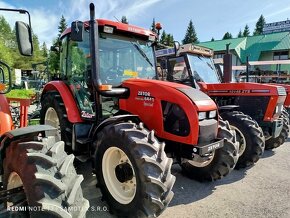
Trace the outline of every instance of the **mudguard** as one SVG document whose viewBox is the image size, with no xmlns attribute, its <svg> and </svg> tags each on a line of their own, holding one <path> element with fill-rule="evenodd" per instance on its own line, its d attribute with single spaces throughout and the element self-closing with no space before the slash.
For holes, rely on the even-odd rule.
<svg viewBox="0 0 290 218">
<path fill-rule="evenodd" d="M 13 140 L 25 139 L 29 138 L 30 139 L 39 135 L 39 133 L 49 131 L 56 131 L 56 128 L 52 127 L 48 125 L 32 125 L 34 126 L 30 126 L 17 129 L 9 131 L 0 136 L 0 142 L 0 174 L 2 174 L 2 167 L 3 157 L 5 154 L 5 150 Z"/>
<path fill-rule="evenodd" d="M 82 121 L 76 102 L 68 86 L 62 81 L 51 81 L 45 85 L 42 95 L 42 98 L 44 94 L 49 91 L 56 91 L 60 94 L 62 99 L 64 103 L 68 118 L 69 122 L 74 123 L 84 122 Z"/>
</svg>

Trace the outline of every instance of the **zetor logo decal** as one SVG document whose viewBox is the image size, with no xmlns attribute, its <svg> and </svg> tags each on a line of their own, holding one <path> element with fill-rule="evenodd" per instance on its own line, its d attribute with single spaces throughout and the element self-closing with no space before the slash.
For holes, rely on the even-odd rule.
<svg viewBox="0 0 290 218">
<path fill-rule="evenodd" d="M 139 101 L 143 101 L 144 103 L 143 105 L 146 107 L 153 107 L 154 103 L 155 97 L 151 96 L 151 93 L 147 91 L 138 91 L 137 95 L 135 99 Z"/>
</svg>

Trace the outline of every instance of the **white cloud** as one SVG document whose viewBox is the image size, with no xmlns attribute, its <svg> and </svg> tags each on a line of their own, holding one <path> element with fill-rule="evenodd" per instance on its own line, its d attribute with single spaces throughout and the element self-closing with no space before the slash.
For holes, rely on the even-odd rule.
<svg viewBox="0 0 290 218">
<path fill-rule="evenodd" d="M 121 1 L 112 0 L 108 0 L 103 2 L 100 4 L 95 4 L 96 18 L 101 18 L 114 19 L 116 16 L 119 20 L 124 14 L 129 20 L 137 17 L 141 17 L 145 14 L 145 10 L 162 0 L 125 0 Z M 72 0 L 69 4 L 71 6 L 70 15 L 66 14 L 70 20 L 77 20 L 75 19 L 84 20 L 89 20 L 89 5 L 90 1 L 86 0 L 74 1 L 76 0 Z M 74 15 L 75 17 L 70 16 Z"/>
</svg>

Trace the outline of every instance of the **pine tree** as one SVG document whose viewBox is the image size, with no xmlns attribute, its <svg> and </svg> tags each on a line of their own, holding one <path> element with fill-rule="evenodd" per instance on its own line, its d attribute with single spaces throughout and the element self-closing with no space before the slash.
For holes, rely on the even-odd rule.
<svg viewBox="0 0 290 218">
<path fill-rule="evenodd" d="M 167 34 L 165 42 L 166 41 L 165 45 L 166 44 L 168 46 L 174 46 L 174 38 L 172 34 Z"/>
<path fill-rule="evenodd" d="M 58 39 L 67 27 L 67 23 L 63 15 L 62 16 L 60 20 L 60 21 L 58 28 L 59 32 L 58 35 Z"/>
<path fill-rule="evenodd" d="M 215 41 L 215 40 L 212 36 L 211 41 Z"/>
<path fill-rule="evenodd" d="M 226 32 L 223 37 L 222 39 L 224 40 L 227 39 L 232 39 L 232 34 L 228 32 Z"/>
<path fill-rule="evenodd" d="M 166 40 L 167 36 L 166 32 L 163 30 L 160 38 L 160 43 L 162 44 L 166 44 Z"/>
<path fill-rule="evenodd" d="M 127 20 L 126 16 L 122 16 L 121 21 L 122 23 L 127 24 L 128 24 L 128 20 Z"/>
<path fill-rule="evenodd" d="M 151 31 L 152 31 L 156 33 L 157 31 L 155 25 L 155 19 L 154 17 L 152 23 L 151 27 Z"/>
<path fill-rule="evenodd" d="M 263 28 L 266 23 L 265 19 L 263 15 L 261 15 L 258 20 L 256 24 L 256 27 L 254 31 L 253 35 L 261 35 L 263 31 Z"/>
<path fill-rule="evenodd" d="M 186 33 L 184 39 L 182 41 L 183 44 L 192 43 L 197 43 L 198 41 L 197 34 L 196 34 L 194 26 L 192 20 L 190 20 L 189 25 L 188 25 Z"/>
<path fill-rule="evenodd" d="M 237 36 L 238 38 L 242 38 L 243 36 L 243 34 L 241 30 L 240 30 Z"/>
<path fill-rule="evenodd" d="M 49 63 L 49 67 L 51 71 L 52 72 L 57 73 L 59 71 L 60 53 L 58 52 L 50 52 L 49 59 L 50 59 Z M 62 14 L 58 28 L 58 35 L 56 39 L 54 41 L 53 45 L 55 46 L 59 46 L 61 44 L 60 37 L 61 35 L 67 27 L 67 23 L 63 15 Z"/>
<path fill-rule="evenodd" d="M 43 57 L 47 58 L 48 56 L 48 50 L 45 42 L 43 42 L 42 47 L 42 53 Z"/>
<path fill-rule="evenodd" d="M 250 26 L 246 25 L 243 32 L 243 37 L 246 37 L 250 35 L 249 27 Z"/>
</svg>

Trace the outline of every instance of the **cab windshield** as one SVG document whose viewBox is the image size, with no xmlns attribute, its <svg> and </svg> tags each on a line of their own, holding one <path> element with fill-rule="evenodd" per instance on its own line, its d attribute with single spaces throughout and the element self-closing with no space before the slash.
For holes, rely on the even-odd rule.
<svg viewBox="0 0 290 218">
<path fill-rule="evenodd" d="M 151 47 L 151 42 L 132 38 L 116 36 L 108 34 L 101 33 L 99 41 L 99 49 L 100 71 L 100 79 L 103 84 L 110 84 L 116 86 L 120 85 L 122 81 L 131 78 L 138 78 L 151 79 L 155 77 L 154 59 L 152 45 Z"/>
<path fill-rule="evenodd" d="M 198 56 L 190 54 L 187 54 L 189 63 L 190 64 L 190 68 L 193 74 L 193 76 L 197 81 L 197 82 L 201 81 L 207 83 L 219 83 L 219 78 L 213 62 L 211 58 L 209 57 Z"/>
</svg>

